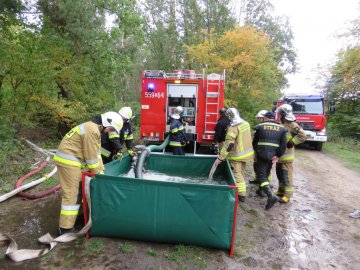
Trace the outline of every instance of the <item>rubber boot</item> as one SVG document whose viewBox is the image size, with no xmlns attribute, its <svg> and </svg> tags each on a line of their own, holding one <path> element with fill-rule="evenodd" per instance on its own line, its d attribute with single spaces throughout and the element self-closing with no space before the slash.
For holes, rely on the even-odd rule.
<svg viewBox="0 0 360 270">
<path fill-rule="evenodd" d="M 256 194 L 262 198 L 264 198 L 266 196 L 262 189 L 260 188 L 259 187 L 256 191 Z"/>
<path fill-rule="evenodd" d="M 244 196 L 238 195 L 238 201 L 241 202 L 245 202 L 246 197 Z"/>
<path fill-rule="evenodd" d="M 266 206 L 265 207 L 266 210 L 269 210 L 275 203 L 279 201 L 279 198 L 274 194 L 273 194 L 271 189 L 270 186 L 266 186 L 262 187 L 262 189 L 267 196 L 268 197 Z"/>
</svg>

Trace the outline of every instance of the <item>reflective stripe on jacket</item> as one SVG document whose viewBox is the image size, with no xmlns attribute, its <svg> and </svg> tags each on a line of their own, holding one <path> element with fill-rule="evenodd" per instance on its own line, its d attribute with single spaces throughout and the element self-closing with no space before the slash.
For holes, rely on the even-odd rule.
<svg viewBox="0 0 360 270">
<path fill-rule="evenodd" d="M 292 122 L 286 122 L 283 124 L 285 128 L 287 131 L 286 138 L 287 136 L 287 143 L 290 139 L 294 145 L 297 145 L 304 142 L 306 139 L 306 134 L 302 128 L 294 121 Z M 279 162 L 280 163 L 285 163 L 292 162 L 294 159 L 294 155 L 295 151 L 294 147 L 290 148 L 287 147 L 285 153 L 280 157 Z M 294 130 L 299 130 L 298 134 L 296 136 Z"/>
<path fill-rule="evenodd" d="M 171 119 L 170 128 L 170 134 L 171 134 L 169 146 L 184 146 L 185 144 L 186 139 L 185 136 L 185 129 L 180 119 Z"/>
<path fill-rule="evenodd" d="M 227 131 L 225 141 L 223 146 L 220 152 L 220 158 L 223 159 L 227 158 L 229 160 L 235 160 L 248 161 L 253 159 L 254 151 L 252 145 L 252 140 L 251 138 L 250 125 L 245 121 L 235 126 L 230 126 Z M 230 144 L 235 144 L 230 150 L 229 147 Z"/>
<path fill-rule="evenodd" d="M 75 127 L 68 132 L 63 138 L 53 159 L 57 164 L 61 164 L 71 166 L 82 168 L 86 165 L 89 169 L 95 173 L 98 173 L 104 170 L 104 167 L 101 158 L 99 158 L 100 148 L 100 140 L 101 134 L 99 125 L 93 122 L 89 121 Z"/>
</svg>

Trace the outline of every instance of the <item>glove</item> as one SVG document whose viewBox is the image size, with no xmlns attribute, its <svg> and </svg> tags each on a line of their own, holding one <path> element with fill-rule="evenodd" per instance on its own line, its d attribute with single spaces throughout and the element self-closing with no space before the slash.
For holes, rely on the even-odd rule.
<svg viewBox="0 0 360 270">
<path fill-rule="evenodd" d="M 287 148 L 293 148 L 294 146 L 294 145 L 292 141 L 288 141 L 287 144 Z"/>
<path fill-rule="evenodd" d="M 120 160 L 121 162 L 123 155 L 121 151 L 120 151 L 115 155 L 113 156 L 113 160 Z"/>
<path fill-rule="evenodd" d="M 213 150 L 216 155 L 220 154 L 219 153 L 219 145 L 218 144 L 214 144 L 213 146 Z"/>
<path fill-rule="evenodd" d="M 128 150 L 128 154 L 132 156 L 132 157 L 137 155 L 137 152 L 132 150 Z"/>
</svg>

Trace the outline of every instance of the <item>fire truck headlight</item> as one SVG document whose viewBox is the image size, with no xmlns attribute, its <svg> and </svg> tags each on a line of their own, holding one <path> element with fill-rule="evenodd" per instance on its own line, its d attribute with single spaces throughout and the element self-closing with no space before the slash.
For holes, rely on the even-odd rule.
<svg viewBox="0 0 360 270">
<path fill-rule="evenodd" d="M 147 91 L 149 92 L 153 92 L 155 88 L 155 87 L 154 83 L 148 83 L 147 87 Z"/>
</svg>

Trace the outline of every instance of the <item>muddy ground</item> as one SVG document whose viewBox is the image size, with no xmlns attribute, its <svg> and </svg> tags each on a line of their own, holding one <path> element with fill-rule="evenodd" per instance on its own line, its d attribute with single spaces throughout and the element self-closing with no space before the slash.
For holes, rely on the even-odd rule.
<svg viewBox="0 0 360 270">
<path fill-rule="evenodd" d="M 255 195 L 255 186 L 250 186 L 247 201 L 239 206 L 234 259 L 228 256 L 228 251 L 180 245 L 176 245 L 94 237 L 90 239 L 79 239 L 73 242 L 59 245 L 50 253 L 40 258 L 15 264 L 4 256 L 6 250 L 4 246 L 0 247 L 0 269 L 203 269 L 315 269 L 360 269 L 360 219 L 349 218 L 349 213 L 360 207 L 360 175 L 343 166 L 339 160 L 324 153 L 305 148 L 297 149 L 297 158 L 295 162 L 295 189 L 294 198 L 286 205 L 277 204 L 269 211 L 263 210 L 266 200 Z M 0 232 L 8 234 L 16 240 L 20 248 L 41 248 L 36 239 L 49 231 L 54 236 L 57 227 L 60 198 L 58 193 L 46 198 L 35 201 L 26 201 L 19 198 L 13 198 L 0 204 Z M 249 179 L 252 177 L 249 164 Z M 274 175 L 274 187 L 277 181 Z"/>
</svg>

